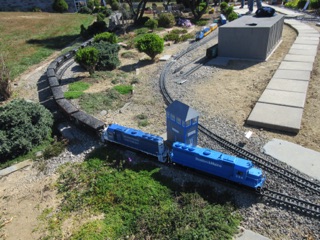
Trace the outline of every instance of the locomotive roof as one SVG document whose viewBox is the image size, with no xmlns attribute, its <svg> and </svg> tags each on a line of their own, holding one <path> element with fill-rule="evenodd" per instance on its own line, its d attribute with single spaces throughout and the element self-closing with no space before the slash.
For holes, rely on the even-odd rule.
<svg viewBox="0 0 320 240">
<path fill-rule="evenodd" d="M 176 100 L 170 104 L 166 109 L 167 112 L 172 113 L 176 116 L 185 121 L 186 121 L 190 120 L 199 116 L 199 114 L 198 112 L 187 105 L 177 100 Z"/>
</svg>

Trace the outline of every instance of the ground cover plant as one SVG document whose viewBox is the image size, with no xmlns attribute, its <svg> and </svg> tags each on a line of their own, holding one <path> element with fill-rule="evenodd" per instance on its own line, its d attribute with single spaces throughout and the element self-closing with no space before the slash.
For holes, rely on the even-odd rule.
<svg viewBox="0 0 320 240">
<path fill-rule="evenodd" d="M 237 229 L 240 219 L 238 215 L 233 213 L 235 209 L 230 203 L 221 204 L 215 200 L 221 198 L 225 201 L 231 198 L 225 196 L 218 196 L 211 187 L 200 187 L 193 183 L 189 184 L 187 188 L 183 189 L 177 184 L 173 183 L 171 179 L 160 174 L 160 168 L 148 161 L 139 162 L 139 160 L 125 157 L 113 146 L 98 149 L 92 153 L 84 163 L 63 166 L 60 171 L 60 176 L 57 182 L 57 188 L 63 199 L 57 210 L 49 208 L 42 215 L 42 220 L 47 224 L 48 238 L 63 238 L 62 228 L 64 221 L 68 221 L 77 215 L 79 219 L 86 219 L 80 224 L 74 227 L 70 239 L 123 239 L 132 237 L 139 239 L 230 239 Z M 83 217 L 81 216 L 91 216 L 91 219 Z"/>
<path fill-rule="evenodd" d="M 73 41 L 80 36 L 80 24 L 87 26 L 94 20 L 94 16 L 81 14 L 71 14 L 67 13 L 63 14 L 43 13 L 13 12 L 1 12 L 0 17 L 1 26 L 0 27 L 0 52 L 7 56 L 6 64 L 10 70 L 13 79 L 31 66 L 40 62 L 50 56 L 54 51 L 61 50 Z"/>
<path fill-rule="evenodd" d="M 64 97 L 67 99 L 74 99 L 79 98 L 82 94 L 83 96 L 83 91 L 87 90 L 90 86 L 90 83 L 85 82 L 81 81 L 77 82 L 76 82 L 69 84 L 68 89 L 68 91 L 64 93 Z"/>
</svg>

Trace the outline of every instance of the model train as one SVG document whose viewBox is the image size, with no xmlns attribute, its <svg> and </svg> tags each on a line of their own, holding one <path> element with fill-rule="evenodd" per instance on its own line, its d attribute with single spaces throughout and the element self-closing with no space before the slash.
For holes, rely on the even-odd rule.
<svg viewBox="0 0 320 240">
<path fill-rule="evenodd" d="M 174 142 L 171 146 L 166 146 L 163 138 L 137 129 L 129 128 L 116 124 L 111 124 L 104 129 L 101 136 L 101 140 L 105 143 L 110 142 L 118 144 L 154 156 L 161 162 L 169 162 L 181 165 L 199 171 L 204 172 L 210 175 L 234 182 L 259 191 L 263 188 L 266 179 L 261 169 L 256 168 L 251 161 L 243 159 L 212 150 L 188 145 L 180 142 Z"/>
<path fill-rule="evenodd" d="M 196 41 L 198 41 L 202 39 L 208 35 L 208 34 L 212 32 L 216 29 L 217 29 L 218 26 L 217 23 L 214 23 L 212 24 L 208 27 L 204 27 L 201 31 L 197 32 L 195 37 Z"/>
</svg>

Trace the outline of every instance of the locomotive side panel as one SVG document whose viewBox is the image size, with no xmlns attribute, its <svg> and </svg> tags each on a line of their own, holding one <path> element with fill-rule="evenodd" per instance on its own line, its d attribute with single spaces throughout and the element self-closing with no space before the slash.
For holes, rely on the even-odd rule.
<svg viewBox="0 0 320 240">
<path fill-rule="evenodd" d="M 176 142 L 173 145 L 171 156 L 173 162 L 201 171 L 208 173 L 212 175 L 228 179 L 232 176 L 233 172 L 233 166 L 229 164 L 225 164 L 219 159 L 219 155 L 217 152 L 197 147 L 189 147 L 185 144 Z"/>
</svg>

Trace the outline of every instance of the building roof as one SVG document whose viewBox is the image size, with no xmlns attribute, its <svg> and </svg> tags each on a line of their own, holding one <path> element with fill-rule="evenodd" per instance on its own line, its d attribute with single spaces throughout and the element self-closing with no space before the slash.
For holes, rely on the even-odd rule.
<svg viewBox="0 0 320 240">
<path fill-rule="evenodd" d="M 177 100 L 176 100 L 170 104 L 166 109 L 167 112 L 172 113 L 176 116 L 180 118 L 185 121 L 186 121 L 190 120 L 199 116 L 199 114 L 198 112 L 187 105 Z"/>
</svg>

